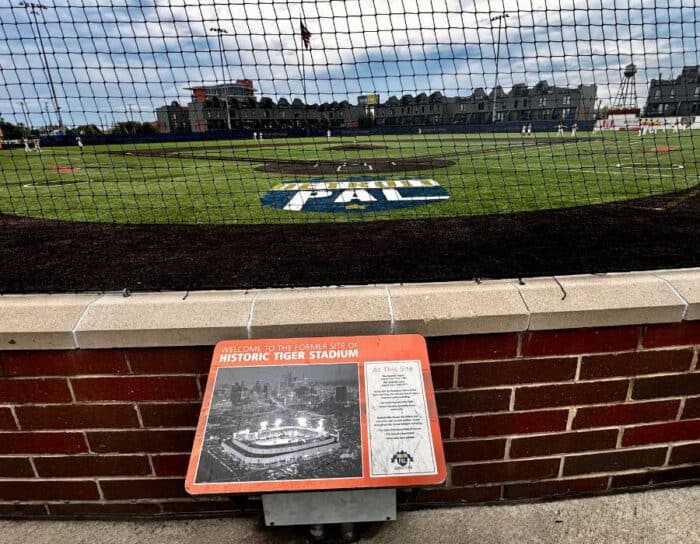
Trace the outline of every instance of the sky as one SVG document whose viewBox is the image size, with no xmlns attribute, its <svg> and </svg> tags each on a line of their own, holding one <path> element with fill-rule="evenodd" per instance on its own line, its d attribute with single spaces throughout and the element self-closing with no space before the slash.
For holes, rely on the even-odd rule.
<svg viewBox="0 0 700 544">
<path fill-rule="evenodd" d="M 307 377 L 312 383 L 336 383 L 357 384 L 358 376 L 358 369 L 357 364 L 340 364 L 293 365 L 277 366 L 226 367 L 219 370 L 217 377 L 217 386 L 227 386 L 235 382 L 243 381 L 247 387 L 252 387 L 257 381 L 270 383 L 274 386 L 282 382 L 287 373 L 291 372 L 300 381 Z"/>
<path fill-rule="evenodd" d="M 477 87 L 491 88 L 497 80 L 506 90 L 516 83 L 532 85 L 543 79 L 562 87 L 595 82 L 603 104 L 616 94 L 621 80 L 621 69 L 633 59 L 639 68 L 636 88 L 642 104 L 651 78 L 677 76 L 684 65 L 700 65 L 700 7 L 695 0 L 300 0 L 44 0 L 48 9 L 40 10 L 38 28 L 20 1 L 0 0 L 0 115 L 7 120 L 41 126 L 57 116 L 40 53 L 44 48 L 66 126 L 90 123 L 105 126 L 127 119 L 154 120 L 154 108 L 174 100 L 187 104 L 191 84 L 220 82 L 223 78 L 251 78 L 260 96 L 299 98 L 312 102 L 348 99 L 354 103 L 358 94 L 378 92 L 383 100 L 393 95 L 440 92 L 450 96 L 471 94 Z M 303 16 L 312 35 L 310 52 L 300 48 L 299 18 Z M 224 70 L 218 41 L 211 28 L 223 28 Z M 504 11 L 509 16 L 500 32 L 491 17 Z"/>
</svg>

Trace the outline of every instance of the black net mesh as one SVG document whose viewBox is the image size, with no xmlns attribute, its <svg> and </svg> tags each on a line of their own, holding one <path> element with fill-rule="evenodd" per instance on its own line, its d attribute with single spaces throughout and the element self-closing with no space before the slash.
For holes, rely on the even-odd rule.
<svg viewBox="0 0 700 544">
<path fill-rule="evenodd" d="M 581 2 L 501 2 L 441 0 L 305 1 L 262 0 L 23 2 L 0 0 L 0 255 L 0 291 L 134 287 L 160 288 L 227 287 L 426 280 L 617 270 L 697 264 L 698 161 L 700 142 L 699 8 L 693 1 Z"/>
</svg>

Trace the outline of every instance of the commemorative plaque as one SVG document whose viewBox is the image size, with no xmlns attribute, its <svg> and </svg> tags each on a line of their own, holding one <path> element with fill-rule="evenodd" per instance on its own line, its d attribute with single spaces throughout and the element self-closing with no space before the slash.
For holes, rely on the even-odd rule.
<svg viewBox="0 0 700 544">
<path fill-rule="evenodd" d="M 425 342 L 419 335 L 387 335 L 382 336 L 279 339 L 220 342 L 215 349 L 187 474 L 186 489 L 191 494 L 247 493 L 435 485 L 444 482 L 446 471 Z"/>
</svg>

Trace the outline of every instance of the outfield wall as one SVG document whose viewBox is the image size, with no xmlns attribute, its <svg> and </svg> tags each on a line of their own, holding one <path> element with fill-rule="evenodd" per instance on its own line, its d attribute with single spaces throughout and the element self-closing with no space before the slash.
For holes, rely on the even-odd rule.
<svg viewBox="0 0 700 544">
<path fill-rule="evenodd" d="M 365 128 L 332 129 L 332 135 L 338 137 L 397 135 L 417 135 L 419 130 L 424 134 L 471 134 L 520 133 L 523 122 L 514 122 L 492 124 L 472 124 L 389 126 Z M 94 136 L 88 135 L 81 137 L 85 145 L 121 144 L 126 145 L 131 144 L 231 140 L 247 140 L 253 138 L 253 130 L 214 130 L 200 133 L 171 133 L 136 135 L 106 135 Z M 307 129 L 302 128 L 282 129 L 262 129 L 263 138 L 297 138 L 309 136 L 323 138 L 327 137 L 327 129 Z M 76 146 L 73 138 L 65 137 L 45 136 L 41 138 L 42 146 Z M 531 121 L 533 132 L 554 132 L 561 120 Z M 580 132 L 593 130 L 594 121 L 576 121 Z M 23 145 L 18 141 L 17 146 Z"/>
<path fill-rule="evenodd" d="M 427 338 L 449 473 L 445 487 L 399 493 L 403 507 L 535 500 L 700 482 L 700 269 L 685 270 L 499 281 L 260 291 L 120 294 L 9 295 L 0 300 L 0 517 L 100 517 L 227 515 L 241 506 L 257 509 L 257 498 L 233 504 L 226 498 L 191 499 L 184 491 L 183 480 L 213 345 L 221 339 L 418 332 Z"/>
</svg>

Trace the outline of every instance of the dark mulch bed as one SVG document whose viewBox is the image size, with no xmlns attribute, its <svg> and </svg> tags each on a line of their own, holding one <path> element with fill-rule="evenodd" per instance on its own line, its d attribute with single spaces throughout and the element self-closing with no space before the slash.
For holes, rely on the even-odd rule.
<svg viewBox="0 0 700 544">
<path fill-rule="evenodd" d="M 700 264 L 700 244 L 698 240 L 699 193 L 697 189 L 675 195 L 635 200 L 622 203 L 538 212 L 442 219 L 333 224 L 227 226 L 215 225 L 108 225 L 27 219 L 0 215 L 0 288 L 2 292 L 133 289 L 167 289 L 240 288 L 455 280 L 649 269 L 653 268 L 693 266 Z"/>
</svg>

